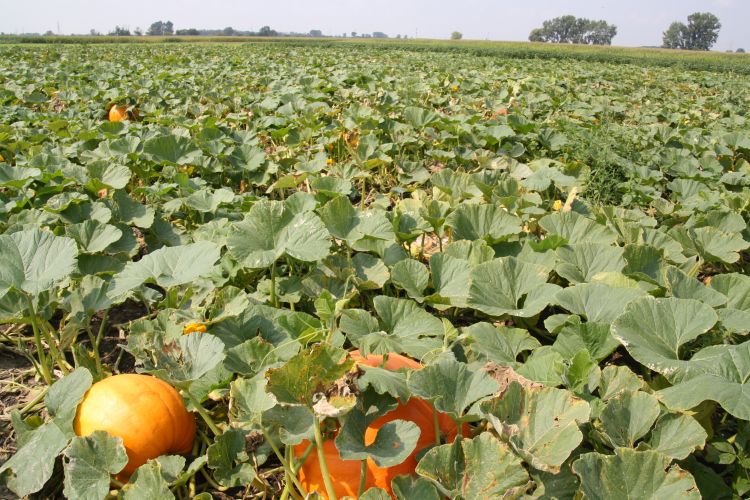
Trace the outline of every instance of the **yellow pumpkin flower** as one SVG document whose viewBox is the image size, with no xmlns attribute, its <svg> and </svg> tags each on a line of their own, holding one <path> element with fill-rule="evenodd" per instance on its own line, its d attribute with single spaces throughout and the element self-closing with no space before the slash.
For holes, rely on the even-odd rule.
<svg viewBox="0 0 750 500">
<path fill-rule="evenodd" d="M 330 166 L 331 164 L 332 166 L 334 162 L 332 158 L 327 158 L 326 160 L 326 164 Z"/>
<path fill-rule="evenodd" d="M 189 323 L 183 327 L 183 334 L 188 334 L 196 332 L 205 333 L 207 329 L 206 325 L 201 323 Z"/>
<path fill-rule="evenodd" d="M 564 205 L 562 201 L 560 200 L 555 200 L 553 204 L 553 210 L 556 211 L 560 211 L 563 207 Z"/>
<path fill-rule="evenodd" d="M 454 85 L 451 87 L 451 91 L 454 92 L 458 92 L 459 88 L 459 86 L 458 85 Z"/>
</svg>

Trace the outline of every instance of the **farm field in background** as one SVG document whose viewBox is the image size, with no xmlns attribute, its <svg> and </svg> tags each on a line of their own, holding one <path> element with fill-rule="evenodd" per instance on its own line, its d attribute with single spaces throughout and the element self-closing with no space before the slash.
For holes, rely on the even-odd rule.
<svg viewBox="0 0 750 500">
<path fill-rule="evenodd" d="M 0 44 L 0 483 L 17 495 L 78 498 L 301 498 L 312 492 L 323 498 L 401 499 L 478 498 L 740 498 L 750 493 L 750 230 L 750 56 L 479 42 L 395 41 L 383 42 L 287 40 L 273 43 Z M 165 380 L 126 378 L 108 378 L 120 373 L 144 373 Z M 106 432 L 87 433 L 99 418 L 110 421 Z"/>
</svg>

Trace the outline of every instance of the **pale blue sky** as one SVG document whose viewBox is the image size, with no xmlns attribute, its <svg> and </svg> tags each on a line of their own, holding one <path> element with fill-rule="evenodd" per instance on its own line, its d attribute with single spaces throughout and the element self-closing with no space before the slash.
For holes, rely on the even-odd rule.
<svg viewBox="0 0 750 500">
<path fill-rule="evenodd" d="M 427 38 L 447 38 L 452 30 L 462 31 L 467 39 L 526 40 L 530 30 L 541 25 L 543 20 L 567 14 L 596 19 L 604 19 L 619 26 L 619 34 L 613 41 L 618 46 L 660 45 L 662 33 L 673 20 L 683 20 L 694 11 L 711 11 L 719 17 L 723 25 L 720 38 L 714 49 L 723 50 L 743 47 L 750 51 L 750 0 L 450 0 L 278 0 L 274 1 L 230 0 L 0 0 L 0 31 L 5 33 L 57 31 L 58 22 L 62 33 L 87 33 L 92 28 L 105 32 L 118 25 L 146 28 L 154 20 L 171 20 L 177 28 L 201 27 L 220 28 L 231 26 L 236 29 L 255 30 L 265 24 L 279 31 L 307 32 L 311 29 L 320 29 L 326 34 L 383 31 L 390 35 L 405 34 Z"/>
</svg>

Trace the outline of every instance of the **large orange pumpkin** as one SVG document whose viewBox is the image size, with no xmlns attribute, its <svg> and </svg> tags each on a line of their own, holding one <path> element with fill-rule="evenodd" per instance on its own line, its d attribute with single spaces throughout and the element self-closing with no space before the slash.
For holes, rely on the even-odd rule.
<svg viewBox="0 0 750 500">
<path fill-rule="evenodd" d="M 414 451 L 405 461 L 398 465 L 387 468 L 378 467 L 371 459 L 367 458 L 367 476 L 366 489 L 373 487 L 383 488 L 391 495 L 391 480 L 400 474 L 413 474 L 417 464 L 416 455 L 422 449 L 435 443 L 434 419 L 432 406 L 427 402 L 418 398 L 411 398 L 408 402 L 399 404 L 397 408 L 373 422 L 365 432 L 365 441 L 368 445 L 374 442 L 378 431 L 384 424 L 397 419 L 412 421 L 422 430 Z M 353 460 L 342 460 L 333 439 L 324 442 L 323 450 L 336 495 L 340 497 L 347 496 L 356 497 L 359 485 L 361 462 Z M 300 484 L 309 492 L 317 491 L 323 498 L 328 499 L 316 454 L 313 450 L 303 465 L 299 473 Z M 422 367 L 420 363 L 404 356 L 392 353 L 388 356 L 384 368 L 389 370 L 408 369 L 416 370 Z M 448 415 L 439 414 L 439 424 L 442 432 L 450 442 L 455 439 L 457 432 L 457 425 Z M 383 366 L 383 356 L 371 355 L 364 359 L 358 351 L 354 351 L 349 354 L 357 364 L 369 366 Z M 295 455 L 299 458 L 310 445 L 305 441 L 295 447 Z"/>
<path fill-rule="evenodd" d="M 136 374 L 120 374 L 99 381 L 89 389 L 78 409 L 73 428 L 78 436 L 86 436 L 98 430 L 106 431 L 113 436 L 121 437 L 130 461 L 119 475 L 127 477 L 148 460 L 164 454 L 185 454 L 191 451 L 196 430 L 195 418 L 186 409 L 180 394 L 167 382 L 152 376 Z"/>
</svg>

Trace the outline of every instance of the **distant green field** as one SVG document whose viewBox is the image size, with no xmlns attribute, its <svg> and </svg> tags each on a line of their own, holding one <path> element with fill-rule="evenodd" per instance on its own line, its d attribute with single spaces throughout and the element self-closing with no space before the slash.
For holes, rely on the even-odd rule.
<svg viewBox="0 0 750 500">
<path fill-rule="evenodd" d="M 278 43 L 288 45 L 314 45 L 318 46 L 339 45 L 377 47 L 392 49 L 469 53 L 475 55 L 517 58 L 572 59 L 600 62 L 616 62 L 642 65 L 675 66 L 693 70 L 726 71 L 750 74 L 750 54 L 694 51 L 684 51 L 656 48 L 640 48 L 494 41 L 477 41 L 469 40 L 459 41 L 419 39 L 415 40 L 389 39 L 352 39 L 330 38 L 318 39 L 287 37 L 236 37 L 172 36 L 168 37 L 62 36 L 34 37 L 0 36 L 0 44 L 93 44 L 122 43 Z"/>
</svg>

